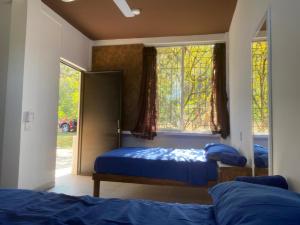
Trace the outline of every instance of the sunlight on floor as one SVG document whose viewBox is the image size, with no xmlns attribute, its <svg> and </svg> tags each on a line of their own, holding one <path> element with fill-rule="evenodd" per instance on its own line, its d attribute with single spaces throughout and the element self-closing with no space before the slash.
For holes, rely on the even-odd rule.
<svg viewBox="0 0 300 225">
<path fill-rule="evenodd" d="M 56 168 L 55 175 L 56 177 L 60 177 L 68 175 L 72 173 L 72 164 L 73 150 L 71 149 L 63 149 L 59 148 L 57 149 L 56 162 Z"/>
<path fill-rule="evenodd" d="M 69 175 L 72 173 L 72 168 L 65 168 L 63 169 L 57 169 L 55 173 L 55 177 L 60 177 L 64 176 Z"/>
</svg>

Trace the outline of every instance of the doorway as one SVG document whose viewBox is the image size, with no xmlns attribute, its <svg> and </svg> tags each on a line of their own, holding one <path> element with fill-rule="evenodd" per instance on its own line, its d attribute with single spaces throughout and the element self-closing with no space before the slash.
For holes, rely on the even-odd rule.
<svg viewBox="0 0 300 225">
<path fill-rule="evenodd" d="M 80 95 L 81 71 L 75 68 L 70 66 L 61 61 L 60 66 L 59 93 L 58 116 L 57 136 L 56 159 L 56 167 L 55 176 L 60 177 L 68 175 L 77 173 L 77 167 L 78 141 L 79 119 Z"/>
</svg>

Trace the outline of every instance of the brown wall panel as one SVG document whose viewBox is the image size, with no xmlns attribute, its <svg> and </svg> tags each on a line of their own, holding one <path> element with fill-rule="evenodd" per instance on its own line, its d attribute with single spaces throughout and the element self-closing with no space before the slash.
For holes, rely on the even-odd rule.
<svg viewBox="0 0 300 225">
<path fill-rule="evenodd" d="M 123 84 L 122 115 L 122 130 L 132 130 L 136 123 L 138 115 L 138 104 L 139 98 L 141 77 L 143 68 L 143 44 L 136 44 L 134 45 L 128 45 L 106 46 L 101 46 L 93 47 L 92 58 L 92 71 L 102 71 L 119 70 L 123 71 L 123 78 L 122 80 Z"/>
</svg>

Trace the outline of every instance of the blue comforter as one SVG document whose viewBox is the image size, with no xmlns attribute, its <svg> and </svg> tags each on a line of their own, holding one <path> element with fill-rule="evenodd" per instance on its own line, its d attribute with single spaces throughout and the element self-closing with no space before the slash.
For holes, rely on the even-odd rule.
<svg viewBox="0 0 300 225">
<path fill-rule="evenodd" d="M 208 206 L 189 204 L 173 204 L 139 200 L 98 199 L 86 196 L 82 197 L 73 197 L 61 194 L 47 193 L 19 190 L 0 190 L 0 224 L 11 225 L 216 225 L 214 218 L 213 210 L 213 206 Z"/>
<path fill-rule="evenodd" d="M 206 185 L 210 181 L 217 180 L 218 176 L 217 165 L 215 161 L 208 161 L 205 156 L 205 151 L 200 149 L 183 149 L 161 148 L 144 148 L 120 148 L 106 153 L 98 157 L 95 162 L 94 168 L 97 173 L 106 173 L 130 176 L 146 177 L 149 178 L 174 180 L 184 182 L 193 185 Z"/>
</svg>

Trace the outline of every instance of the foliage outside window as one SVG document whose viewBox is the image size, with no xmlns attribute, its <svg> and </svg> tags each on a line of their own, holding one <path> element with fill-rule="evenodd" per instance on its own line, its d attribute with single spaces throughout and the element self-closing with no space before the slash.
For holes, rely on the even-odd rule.
<svg viewBox="0 0 300 225">
<path fill-rule="evenodd" d="M 77 119 L 78 117 L 79 104 L 80 92 L 79 88 L 80 86 L 80 71 L 78 71 L 62 63 L 60 65 L 60 75 L 59 94 L 58 120 L 68 120 Z"/>
<path fill-rule="evenodd" d="M 269 130 L 269 119 L 268 96 L 268 46 L 266 41 L 257 41 L 252 43 L 252 71 L 253 75 L 252 79 L 253 91 L 253 126 L 254 134 L 268 134 Z"/>
<path fill-rule="evenodd" d="M 212 89 L 213 52 L 213 45 L 195 45 L 193 46 L 169 47 L 158 48 L 157 62 L 158 84 L 158 95 L 157 99 L 158 113 L 158 120 L 157 124 L 159 130 L 197 132 L 210 132 L 210 120 L 211 106 L 210 101 Z"/>
</svg>

